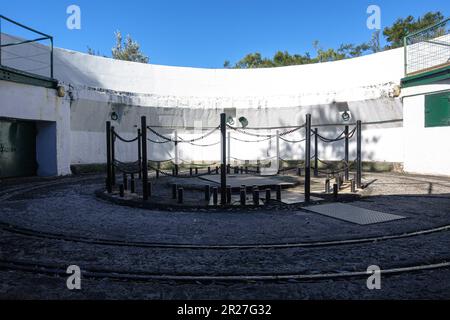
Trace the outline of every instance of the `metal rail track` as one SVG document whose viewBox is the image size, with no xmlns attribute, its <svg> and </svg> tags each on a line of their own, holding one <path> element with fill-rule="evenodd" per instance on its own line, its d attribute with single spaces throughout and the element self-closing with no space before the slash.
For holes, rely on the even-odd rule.
<svg viewBox="0 0 450 320">
<path fill-rule="evenodd" d="M 89 269 L 82 269 L 82 277 L 86 279 L 106 279 L 130 282 L 169 281 L 184 282 L 193 282 L 210 281 L 233 282 L 262 281 L 290 281 L 294 280 L 299 282 L 310 281 L 336 280 L 347 278 L 359 278 L 369 276 L 367 271 L 346 272 L 313 274 L 298 274 L 294 273 L 290 274 L 286 273 L 280 274 L 221 274 L 216 275 L 194 274 L 160 274 L 140 272 L 134 272 L 119 270 Z M 66 277 L 68 276 L 65 269 L 57 265 L 31 262 L 0 260 L 0 269 L 11 271 L 17 271 L 43 275 Z M 450 268 L 450 262 L 446 260 L 441 262 L 430 264 L 424 264 L 412 266 L 391 268 L 380 270 L 380 274 L 385 275 L 393 275 Z"/>
</svg>

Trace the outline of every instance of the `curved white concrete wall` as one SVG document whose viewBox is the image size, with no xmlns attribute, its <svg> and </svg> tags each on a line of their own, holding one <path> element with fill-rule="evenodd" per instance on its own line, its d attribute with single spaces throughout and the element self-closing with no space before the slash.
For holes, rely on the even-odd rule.
<svg viewBox="0 0 450 320">
<path fill-rule="evenodd" d="M 305 114 L 311 113 L 314 125 L 339 124 L 339 128 L 321 127 L 321 134 L 332 136 L 342 131 L 343 124 L 339 112 L 347 108 L 351 111 L 354 120 L 362 120 L 365 124 L 363 154 L 364 160 L 399 162 L 404 160 L 403 149 L 397 146 L 403 145 L 402 114 L 402 104 L 399 99 L 391 97 L 393 86 L 399 84 L 403 74 L 403 50 L 399 49 L 342 61 L 280 68 L 241 70 L 185 68 L 142 64 L 114 60 L 61 49 L 55 49 L 55 78 L 67 86 L 71 100 L 71 155 L 73 164 L 104 162 L 105 155 L 104 134 L 105 121 L 109 120 L 113 110 L 121 117 L 114 124 L 118 132 L 129 137 L 134 135 L 141 115 L 147 115 L 150 125 L 176 127 L 214 127 L 218 125 L 219 114 L 225 110 L 235 110 L 236 115 L 248 117 L 251 127 L 295 126 L 303 123 Z M 233 157 L 244 159 L 266 158 L 274 155 L 274 144 L 246 144 L 233 141 L 232 149 Z M 33 60 L 47 58 L 43 56 L 37 56 L 39 48 L 31 45 L 25 53 L 18 47 L 10 47 L 10 64 L 20 69 L 34 62 L 20 56 L 33 56 Z M 218 147 L 200 149 L 183 146 L 181 152 L 184 160 L 217 160 L 220 154 Z M 321 157 L 327 160 L 343 159 L 343 146 L 320 145 Z M 172 146 L 150 145 L 152 159 L 167 159 L 173 151 Z M 282 144 L 282 157 L 295 159 L 302 158 L 302 146 Z M 135 160 L 135 146 L 118 146 L 118 157 L 125 161 Z M 172 134 L 174 130 L 158 129 L 167 134 Z M 298 134 L 286 138 L 295 140 L 302 136 Z M 211 143 L 217 141 L 218 136 L 209 138 Z M 48 74 L 48 70 L 41 69 L 42 74 Z M 187 137 L 191 134 L 180 132 Z"/>
</svg>

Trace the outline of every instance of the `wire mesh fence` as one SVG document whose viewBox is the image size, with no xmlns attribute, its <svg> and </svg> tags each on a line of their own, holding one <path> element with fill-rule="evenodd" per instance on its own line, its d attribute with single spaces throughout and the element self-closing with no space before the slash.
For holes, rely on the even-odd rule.
<svg viewBox="0 0 450 320">
<path fill-rule="evenodd" d="M 449 32 L 450 26 L 450 18 L 443 21 L 426 29 L 420 31 L 409 35 L 405 37 L 405 71 L 406 75 L 411 75 L 420 72 L 429 70 L 450 64 L 450 36 Z"/>
<path fill-rule="evenodd" d="M 15 69 L 24 72 L 49 78 L 53 78 L 53 37 L 24 25 L 17 22 L 4 16 L 0 15 L 0 66 Z"/>
</svg>

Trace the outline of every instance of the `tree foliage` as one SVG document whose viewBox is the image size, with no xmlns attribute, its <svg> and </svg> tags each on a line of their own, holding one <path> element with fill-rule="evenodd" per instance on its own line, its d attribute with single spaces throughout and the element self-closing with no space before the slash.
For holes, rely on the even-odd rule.
<svg viewBox="0 0 450 320">
<path fill-rule="evenodd" d="M 390 27 L 386 27 L 383 32 L 383 34 L 388 42 L 387 49 L 396 48 L 403 46 L 403 38 L 410 33 L 418 31 L 440 22 L 444 19 L 444 17 L 441 12 L 428 12 L 423 16 L 416 19 L 413 16 L 409 16 L 405 18 L 400 18 Z"/>
<path fill-rule="evenodd" d="M 120 31 L 115 32 L 116 42 L 115 47 L 112 48 L 112 57 L 115 59 L 143 63 L 149 63 L 149 59 L 146 55 L 141 52 L 140 48 L 140 44 L 132 39 L 130 35 L 127 35 L 125 40 Z"/>
<path fill-rule="evenodd" d="M 255 68 L 263 68 L 296 65 L 334 61 L 356 57 L 369 53 L 374 53 L 393 48 L 399 47 L 403 45 L 403 38 L 409 33 L 417 31 L 444 20 L 442 13 L 438 12 L 429 12 L 424 15 L 416 19 L 410 15 L 404 19 L 398 19 L 392 26 L 384 28 L 383 33 L 387 43 L 386 47 L 382 49 L 380 37 L 380 31 L 375 31 L 369 41 L 358 45 L 352 44 L 341 44 L 337 49 L 329 48 L 323 48 L 318 41 L 314 41 L 313 46 L 316 52 L 315 57 L 311 57 L 309 53 L 302 54 L 291 54 L 286 51 L 277 51 L 272 58 L 268 58 L 264 57 L 258 52 L 248 54 L 233 65 L 228 60 L 224 64 L 224 68 L 234 68 L 238 69 Z"/>
</svg>

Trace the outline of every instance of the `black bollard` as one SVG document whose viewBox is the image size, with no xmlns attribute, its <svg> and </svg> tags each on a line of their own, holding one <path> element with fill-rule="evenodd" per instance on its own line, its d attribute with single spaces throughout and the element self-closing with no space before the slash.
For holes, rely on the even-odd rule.
<svg viewBox="0 0 450 320">
<path fill-rule="evenodd" d="M 266 194 L 265 199 L 267 205 L 270 201 L 271 199 L 271 189 L 266 189 Z"/>
<path fill-rule="evenodd" d="M 177 199 L 177 191 L 178 187 L 177 184 L 173 184 L 172 187 L 172 199 Z"/>
<path fill-rule="evenodd" d="M 253 190 L 253 201 L 254 205 L 259 205 L 259 189 L 254 187 Z"/>
<path fill-rule="evenodd" d="M 124 196 L 124 186 L 122 183 L 119 187 L 120 191 L 120 197 L 123 198 Z"/>
<path fill-rule="evenodd" d="M 333 187 L 333 194 L 334 200 L 337 200 L 338 199 L 338 195 L 339 189 L 338 184 L 334 184 Z"/>
<path fill-rule="evenodd" d="M 240 167 L 240 174 L 243 174 L 244 172 L 244 171 L 243 167 Z"/>
<path fill-rule="evenodd" d="M 232 200 L 232 187 L 228 185 L 227 188 L 226 193 L 227 197 L 226 202 L 227 204 L 231 204 Z"/>
<path fill-rule="evenodd" d="M 240 193 L 240 204 L 243 206 L 247 205 L 246 204 L 246 190 L 245 188 L 241 188 Z"/>
<path fill-rule="evenodd" d="M 215 187 L 213 189 L 213 204 L 216 205 L 218 204 L 218 189 L 219 188 Z"/>
<path fill-rule="evenodd" d="M 227 164 L 227 174 L 231 174 L 231 165 L 229 164 Z"/>
<path fill-rule="evenodd" d="M 159 179 L 160 171 L 158 170 L 156 170 L 156 179 Z"/>
<path fill-rule="evenodd" d="M 211 167 L 208 167 L 207 169 L 208 175 L 211 175 Z"/>
<path fill-rule="evenodd" d="M 134 176 L 133 174 L 130 181 L 130 191 L 133 195 L 135 192 L 135 184 L 136 186 Z"/>
<path fill-rule="evenodd" d="M 198 168 L 195 168 L 195 175 L 198 175 Z"/>
<path fill-rule="evenodd" d="M 123 182 L 124 190 L 128 190 L 128 183 L 127 174 L 124 173 L 123 176 Z"/>
<path fill-rule="evenodd" d="M 181 204 L 183 203 L 184 199 L 184 189 L 182 188 L 178 188 L 178 203 Z"/>
<path fill-rule="evenodd" d="M 326 179 L 325 182 L 325 193 L 329 193 L 330 189 L 330 179 Z"/>
<path fill-rule="evenodd" d="M 189 171 L 191 177 L 193 174 L 193 168 L 190 168 L 190 173 Z"/>
<path fill-rule="evenodd" d="M 351 191 L 352 193 L 356 193 L 356 181 L 353 179 L 350 180 L 351 187 Z"/>
<path fill-rule="evenodd" d="M 152 195 L 152 185 L 149 181 L 147 185 L 148 196 L 151 197 Z"/>
<path fill-rule="evenodd" d="M 257 166 L 256 171 L 257 174 L 260 174 L 260 166 Z"/>
<path fill-rule="evenodd" d="M 220 167 L 216 166 L 215 173 L 218 174 L 219 174 L 219 168 Z"/>
<path fill-rule="evenodd" d="M 205 201 L 208 201 L 209 202 L 211 198 L 211 189 L 209 185 L 207 185 L 204 190 L 205 192 Z"/>
<path fill-rule="evenodd" d="M 297 168 L 297 175 L 301 177 L 302 175 L 302 170 L 299 166 L 299 168 Z"/>
<path fill-rule="evenodd" d="M 172 171 L 172 176 L 176 176 L 175 168 L 173 166 Z"/>
<path fill-rule="evenodd" d="M 276 197 L 277 201 L 281 201 L 282 197 L 281 196 L 282 190 L 281 185 L 277 185 L 276 188 Z"/>
</svg>

